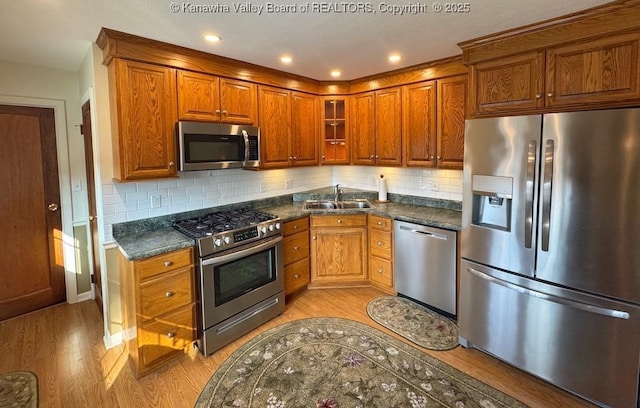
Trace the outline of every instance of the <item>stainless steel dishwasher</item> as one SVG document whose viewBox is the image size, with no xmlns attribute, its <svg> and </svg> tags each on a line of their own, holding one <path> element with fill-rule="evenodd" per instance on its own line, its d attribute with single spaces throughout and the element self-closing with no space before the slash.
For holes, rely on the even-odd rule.
<svg viewBox="0 0 640 408">
<path fill-rule="evenodd" d="M 457 315 L 456 304 L 456 232 L 442 229 L 429 227 L 401 221 L 394 221 L 394 245 L 395 249 L 394 264 L 394 272 L 395 290 L 400 294 L 441 310 L 452 315 Z"/>
</svg>

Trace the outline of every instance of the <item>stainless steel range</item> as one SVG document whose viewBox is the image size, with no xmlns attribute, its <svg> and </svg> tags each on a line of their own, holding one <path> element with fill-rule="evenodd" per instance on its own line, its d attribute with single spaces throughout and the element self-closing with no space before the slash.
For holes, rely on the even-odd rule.
<svg viewBox="0 0 640 408">
<path fill-rule="evenodd" d="M 196 277 L 198 293 L 197 305 L 198 337 L 198 347 L 204 355 L 209 355 L 284 311 L 284 295 L 282 221 L 274 215 L 250 208 L 240 208 L 175 222 L 173 227 L 195 240 L 199 260 L 196 266 Z"/>
</svg>

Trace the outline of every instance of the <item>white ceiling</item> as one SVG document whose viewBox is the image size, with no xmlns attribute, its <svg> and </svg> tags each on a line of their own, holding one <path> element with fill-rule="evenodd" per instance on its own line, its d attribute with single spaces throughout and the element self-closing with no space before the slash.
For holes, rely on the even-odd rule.
<svg viewBox="0 0 640 408">
<path fill-rule="evenodd" d="M 340 79 L 349 80 L 459 54 L 458 42 L 570 13 L 609 2 L 602 0 L 468 0 L 469 13 L 435 13 L 432 7 L 435 1 L 418 2 L 390 0 L 386 2 L 375 0 L 369 3 L 318 2 L 303 0 L 272 0 L 271 4 L 296 5 L 295 12 L 276 13 L 263 10 L 261 14 L 236 11 L 234 6 L 251 4 L 262 7 L 268 2 L 208 0 L 177 1 L 165 0 L 3 0 L 0 18 L 0 59 L 77 71 L 91 43 L 95 41 L 101 26 L 293 73 L 319 80 L 330 80 L 329 70 L 338 68 L 344 73 Z M 376 12 L 303 12 L 303 5 L 322 4 L 329 6 L 366 4 Z M 385 12 L 386 5 L 405 5 L 425 4 L 428 8 L 426 13 L 395 15 Z M 190 7 L 203 5 L 212 7 L 228 5 L 230 12 L 191 12 Z M 223 37 L 223 41 L 216 44 L 204 43 L 202 35 L 213 31 Z M 390 64 L 386 58 L 392 51 L 403 55 L 400 63 Z M 294 57 L 293 64 L 285 66 L 278 59 L 284 52 Z M 172 7 L 177 7 L 178 12 L 172 12 Z"/>
</svg>

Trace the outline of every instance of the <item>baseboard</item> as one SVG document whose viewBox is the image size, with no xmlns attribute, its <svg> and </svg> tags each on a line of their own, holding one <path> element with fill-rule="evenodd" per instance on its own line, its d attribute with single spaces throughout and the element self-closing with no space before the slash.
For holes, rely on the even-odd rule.
<svg viewBox="0 0 640 408">
<path fill-rule="evenodd" d="M 80 302 L 93 299 L 93 293 L 92 291 L 88 291 L 77 295 L 76 302 Z"/>
</svg>

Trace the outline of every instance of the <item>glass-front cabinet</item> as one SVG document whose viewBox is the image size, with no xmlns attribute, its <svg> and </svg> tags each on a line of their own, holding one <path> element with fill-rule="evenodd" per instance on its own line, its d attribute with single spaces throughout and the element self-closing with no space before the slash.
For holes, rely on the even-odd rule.
<svg viewBox="0 0 640 408">
<path fill-rule="evenodd" d="M 349 164 L 349 154 L 348 133 L 346 124 L 347 120 L 347 97 L 342 96 L 338 97 L 330 96 L 323 98 L 323 115 L 322 164 Z"/>
</svg>

